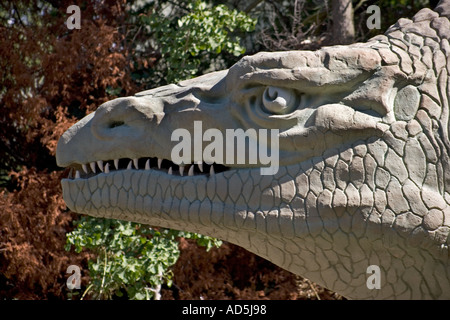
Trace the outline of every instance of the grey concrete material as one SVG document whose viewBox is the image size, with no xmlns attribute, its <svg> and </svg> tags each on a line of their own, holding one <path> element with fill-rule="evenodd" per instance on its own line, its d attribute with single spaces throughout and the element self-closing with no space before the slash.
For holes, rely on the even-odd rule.
<svg viewBox="0 0 450 320">
<path fill-rule="evenodd" d="M 450 230 L 449 182 L 450 178 L 449 103 L 448 52 L 450 0 L 442 1 L 436 10 L 423 9 L 410 20 L 402 18 L 383 35 L 355 45 L 327 47 L 317 51 L 295 51 L 259 54 L 245 57 L 230 69 L 108 102 L 64 133 L 57 145 L 58 165 L 71 167 L 79 173 L 62 181 L 64 199 L 71 210 L 94 216 L 102 216 L 203 233 L 235 243 L 287 269 L 351 298 L 363 299 L 450 298 L 449 234 Z M 190 163 L 182 173 L 157 168 L 156 159 L 170 160 L 175 143 L 170 138 L 174 129 L 183 128 L 194 134 L 194 121 L 202 121 L 203 129 L 279 129 L 279 171 L 273 175 L 260 175 L 261 163 L 251 164 L 223 163 L 228 169 L 222 172 L 201 172 L 195 163 L 195 173 L 189 175 Z M 366 286 L 367 268 L 375 264 L 381 269 L 381 289 L 370 289 Z M 278 91 L 287 104 L 264 102 Z M 143 163 L 151 158 L 152 166 L 146 171 Z M 116 159 L 121 159 L 119 171 L 114 168 Z M 107 164 L 110 172 L 98 173 Z M 91 162 L 97 173 L 92 173 Z M 131 161 L 128 170 L 125 161 Z"/>
</svg>

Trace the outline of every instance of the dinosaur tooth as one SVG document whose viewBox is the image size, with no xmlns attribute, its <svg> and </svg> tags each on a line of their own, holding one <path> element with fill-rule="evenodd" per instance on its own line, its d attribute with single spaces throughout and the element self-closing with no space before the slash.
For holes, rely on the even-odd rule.
<svg viewBox="0 0 450 320">
<path fill-rule="evenodd" d="M 157 162 L 158 164 L 158 169 L 161 169 L 162 160 L 164 159 L 158 158 Z"/>
<path fill-rule="evenodd" d="M 193 176 L 194 174 L 194 165 L 191 165 L 188 172 L 188 176 Z"/>
<path fill-rule="evenodd" d="M 82 168 L 83 170 L 87 175 L 88 171 L 86 164 L 82 164 Z"/>
<path fill-rule="evenodd" d="M 114 159 L 114 165 L 116 170 L 120 169 L 119 168 L 119 159 Z"/>
<path fill-rule="evenodd" d="M 102 172 L 104 171 L 103 162 L 102 160 L 98 160 L 97 163 L 97 164 L 99 168 Z"/>
<path fill-rule="evenodd" d="M 75 175 L 75 179 L 79 179 L 80 177 L 80 172 L 77 170 L 76 169 Z"/>
<path fill-rule="evenodd" d="M 180 176 L 183 176 L 183 174 L 185 167 L 183 166 L 179 166 L 179 170 Z"/>
<path fill-rule="evenodd" d="M 201 161 L 200 160 L 197 164 L 199 168 L 200 171 L 203 172 L 203 162 Z"/>
<path fill-rule="evenodd" d="M 150 159 L 148 159 L 145 164 L 145 170 L 150 170 Z"/>
<path fill-rule="evenodd" d="M 127 170 L 131 170 L 132 169 L 132 165 L 133 161 L 131 159 L 127 167 Z"/>
<path fill-rule="evenodd" d="M 109 173 L 110 172 L 109 169 L 109 163 L 106 163 L 105 167 L 104 168 L 104 173 Z"/>
<path fill-rule="evenodd" d="M 133 160 L 134 167 L 137 169 L 139 169 L 138 164 L 138 160 L 139 159 L 135 158 Z"/>
<path fill-rule="evenodd" d="M 171 166 L 168 170 L 168 174 L 171 175 L 172 175 L 172 168 Z"/>
<path fill-rule="evenodd" d="M 210 170 L 210 175 L 214 175 L 215 174 L 214 167 L 215 166 L 211 165 Z"/>
<path fill-rule="evenodd" d="M 90 167 L 93 173 L 96 173 L 96 163 L 95 162 L 91 162 L 90 165 Z"/>
</svg>

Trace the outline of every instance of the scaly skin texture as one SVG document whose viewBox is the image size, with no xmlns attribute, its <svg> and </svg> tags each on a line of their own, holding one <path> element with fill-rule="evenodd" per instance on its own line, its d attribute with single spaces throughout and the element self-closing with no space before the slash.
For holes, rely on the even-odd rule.
<svg viewBox="0 0 450 320">
<path fill-rule="evenodd" d="M 235 243 L 281 266 L 350 298 L 417 299 L 450 298 L 449 238 L 450 224 L 449 111 L 450 1 L 442 1 L 435 10 L 423 9 L 410 20 L 402 18 L 382 36 L 377 36 L 366 43 L 329 47 L 314 52 L 302 51 L 262 53 L 244 58 L 228 70 L 209 74 L 195 79 L 139 93 L 135 97 L 119 98 L 104 104 L 67 131 L 58 142 L 57 161 L 60 166 L 73 168 L 79 172 L 62 181 L 64 198 L 70 210 L 94 216 L 127 220 L 210 235 Z M 196 168 L 194 175 L 187 175 L 188 164 L 182 177 L 174 167 L 172 175 L 155 164 L 156 158 L 171 159 L 171 150 L 178 142 L 170 141 L 173 130 L 183 128 L 194 134 L 193 121 L 202 121 L 203 129 L 279 129 L 280 167 L 275 175 L 261 176 L 260 165 L 224 163 L 229 170 L 214 174 L 203 174 Z M 295 102 L 286 110 L 274 115 L 264 106 L 268 87 L 285 93 Z M 370 264 L 380 266 L 381 289 L 369 289 L 366 284 Z M 121 167 L 125 160 L 138 159 L 129 169 Z M 107 173 L 101 173 L 97 160 L 103 160 Z M 143 166 L 147 157 L 154 157 L 147 170 Z M 118 171 L 114 167 L 114 159 L 120 159 Z"/>
</svg>

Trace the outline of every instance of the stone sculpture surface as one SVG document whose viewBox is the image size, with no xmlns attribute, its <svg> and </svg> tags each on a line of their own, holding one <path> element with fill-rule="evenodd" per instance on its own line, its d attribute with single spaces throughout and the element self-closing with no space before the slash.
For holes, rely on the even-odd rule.
<svg viewBox="0 0 450 320">
<path fill-rule="evenodd" d="M 401 19 L 383 35 L 373 38 L 366 43 L 328 47 L 314 52 L 300 51 L 261 53 L 243 58 L 230 69 L 106 102 L 63 134 L 58 144 L 57 161 L 60 166 L 73 168 L 72 174 L 62 181 L 64 198 L 70 210 L 94 216 L 127 220 L 210 235 L 239 245 L 281 266 L 350 298 L 418 299 L 450 298 L 449 234 L 450 230 L 450 142 L 449 137 L 450 1 L 441 1 L 436 10 L 422 9 L 411 19 Z M 181 167 L 171 162 L 171 151 L 178 142 L 170 140 L 173 130 L 184 128 L 194 135 L 194 121 L 201 121 L 203 130 L 214 129 L 224 132 L 228 129 L 279 129 L 279 170 L 273 175 L 260 175 L 261 162 L 254 164 L 238 164 L 234 161 L 211 165 L 193 160 Z M 369 289 L 367 268 L 372 265 L 380 266 L 380 289 Z"/>
</svg>

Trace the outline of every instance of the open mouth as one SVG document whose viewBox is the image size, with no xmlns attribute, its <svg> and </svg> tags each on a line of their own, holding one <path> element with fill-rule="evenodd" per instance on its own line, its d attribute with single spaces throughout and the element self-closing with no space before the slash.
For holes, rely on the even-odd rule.
<svg viewBox="0 0 450 320">
<path fill-rule="evenodd" d="M 108 174 L 115 171 L 124 170 L 156 170 L 164 172 L 169 175 L 190 177 L 188 176 L 204 175 L 211 176 L 215 174 L 229 170 L 230 168 L 220 164 L 208 164 L 204 162 L 199 162 L 183 165 L 177 165 L 170 160 L 153 157 L 134 158 L 133 159 L 125 158 L 104 161 L 102 160 L 92 162 L 80 165 L 78 164 L 70 166 L 70 170 L 68 175 L 68 179 L 87 179 L 102 173 Z"/>
</svg>

